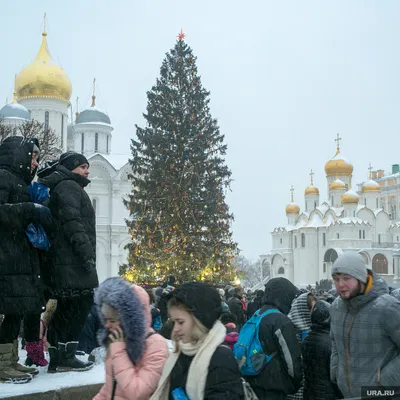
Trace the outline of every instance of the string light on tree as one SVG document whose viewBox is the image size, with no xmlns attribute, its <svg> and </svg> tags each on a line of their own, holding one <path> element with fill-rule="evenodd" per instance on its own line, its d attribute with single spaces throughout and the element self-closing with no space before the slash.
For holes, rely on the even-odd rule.
<svg viewBox="0 0 400 400">
<path fill-rule="evenodd" d="M 232 240 L 231 225 L 233 218 L 225 201 L 225 192 L 231 183 L 231 173 L 225 164 L 226 144 L 215 119 L 211 116 L 209 108 L 209 92 L 204 89 L 197 73 L 196 58 L 185 41 L 186 36 L 181 29 L 174 47 L 166 56 L 160 70 L 160 77 L 149 92 L 145 127 L 136 126 L 136 139 L 132 140 L 131 148 L 132 152 L 131 167 L 132 192 L 125 204 L 130 211 L 131 219 L 128 224 L 132 240 L 127 247 L 129 251 L 128 264 L 121 267 L 120 274 L 137 283 L 157 284 L 163 281 L 172 273 L 182 281 L 202 280 L 217 283 L 228 283 L 233 281 L 236 275 L 232 265 L 233 258 L 237 253 L 237 244 Z"/>
</svg>

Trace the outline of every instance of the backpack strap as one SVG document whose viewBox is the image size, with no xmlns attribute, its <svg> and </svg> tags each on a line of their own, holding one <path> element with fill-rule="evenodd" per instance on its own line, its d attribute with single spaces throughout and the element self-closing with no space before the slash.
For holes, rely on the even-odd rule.
<svg viewBox="0 0 400 400">
<path fill-rule="evenodd" d="M 257 329 L 258 329 L 261 322 L 264 317 L 270 314 L 276 313 L 280 313 L 280 311 L 276 309 L 271 309 L 267 310 L 263 313 L 260 315 L 260 310 L 258 310 L 255 314 L 256 316 L 260 316 L 260 317 L 256 325 Z"/>
</svg>

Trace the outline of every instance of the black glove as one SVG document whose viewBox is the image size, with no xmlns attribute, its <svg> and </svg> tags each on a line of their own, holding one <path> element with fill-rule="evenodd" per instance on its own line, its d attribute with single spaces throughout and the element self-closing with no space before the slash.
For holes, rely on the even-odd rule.
<svg viewBox="0 0 400 400">
<path fill-rule="evenodd" d="M 89 273 L 93 270 L 95 269 L 95 263 L 94 259 L 88 259 L 83 263 L 83 267 L 86 272 Z"/>
<path fill-rule="evenodd" d="M 49 208 L 40 204 L 35 203 L 34 206 L 35 206 L 34 213 L 33 221 L 34 223 L 42 225 L 46 232 L 52 232 L 54 229 L 54 221 L 51 212 Z"/>
</svg>

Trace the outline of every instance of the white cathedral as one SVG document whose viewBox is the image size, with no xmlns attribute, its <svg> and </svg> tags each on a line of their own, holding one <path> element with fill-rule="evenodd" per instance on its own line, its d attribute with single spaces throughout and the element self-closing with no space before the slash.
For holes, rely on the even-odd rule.
<svg viewBox="0 0 400 400">
<path fill-rule="evenodd" d="M 95 96 L 93 92 L 92 106 L 76 114 L 76 121 L 68 120 L 68 112 L 72 90 L 72 86 L 67 74 L 52 58 L 47 46 L 47 33 L 43 32 L 41 45 L 34 61 L 20 71 L 15 80 L 14 97 L 13 102 L 4 106 L 0 111 L 0 116 L 6 124 L 16 126 L 30 119 L 34 119 L 53 129 L 60 139 L 63 151 L 72 150 L 85 154 L 90 163 L 90 176 L 91 184 L 86 188 L 96 212 L 97 250 L 97 268 L 100 282 L 111 276 L 118 275 L 119 265 L 127 261 L 127 251 L 123 248 L 131 240 L 125 221 L 129 214 L 122 201 L 130 193 L 131 185 L 128 175 L 130 168 L 128 162 L 129 155 L 113 155 L 111 151 L 111 144 L 113 128 L 109 116 L 95 105 Z"/>
<path fill-rule="evenodd" d="M 336 155 L 325 164 L 327 198 L 321 203 L 319 189 L 314 185 L 312 170 L 310 185 L 304 190 L 304 210 L 293 200 L 293 186 L 291 190 L 291 201 L 286 207 L 287 224 L 275 228 L 272 233 L 272 248 L 271 253 L 260 257 L 263 278 L 257 289 L 274 277 L 284 277 L 293 282 L 296 286 L 304 288 L 310 284 L 313 285 L 323 279 L 331 279 L 331 268 L 334 261 L 343 253 L 349 251 L 358 251 L 362 256 L 367 266 L 385 279 L 390 284 L 400 283 L 400 168 L 398 164 L 392 165 L 392 171 L 387 174 L 382 170 L 373 171 L 370 167 L 370 179 L 358 185 L 357 190 L 353 189 L 352 182 L 353 166 L 340 152 L 340 139 L 338 134 Z"/>
</svg>

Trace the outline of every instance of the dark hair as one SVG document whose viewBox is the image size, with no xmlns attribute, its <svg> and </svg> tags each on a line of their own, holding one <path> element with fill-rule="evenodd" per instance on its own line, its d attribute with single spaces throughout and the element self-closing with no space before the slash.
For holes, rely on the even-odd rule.
<svg viewBox="0 0 400 400">
<path fill-rule="evenodd" d="M 237 286 L 236 288 L 235 286 L 235 293 L 239 293 L 244 290 L 243 289 L 241 286 Z"/>
<path fill-rule="evenodd" d="M 229 312 L 226 312 L 222 314 L 220 318 L 221 323 L 224 325 L 228 323 L 232 323 L 236 324 L 237 323 L 237 319 L 235 315 Z"/>
</svg>

